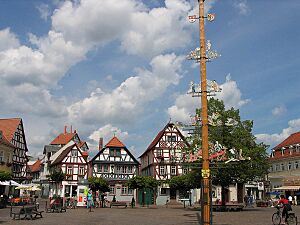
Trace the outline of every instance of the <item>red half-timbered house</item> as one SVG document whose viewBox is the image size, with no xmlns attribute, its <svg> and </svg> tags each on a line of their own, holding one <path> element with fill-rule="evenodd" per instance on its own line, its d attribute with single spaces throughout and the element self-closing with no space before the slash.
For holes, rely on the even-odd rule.
<svg viewBox="0 0 300 225">
<path fill-rule="evenodd" d="M 64 146 L 58 151 L 50 158 L 50 169 L 60 169 L 65 175 L 65 180 L 60 183 L 60 184 L 56 184 L 52 186 L 50 196 L 55 194 L 62 197 L 66 197 L 79 198 L 78 185 L 81 180 L 86 180 L 88 175 L 88 165 L 85 157 L 82 150 L 78 146 L 75 142 L 71 141 Z M 54 189 L 58 185 L 60 186 L 59 190 Z M 82 200 L 78 202 L 82 202 L 83 198 Z"/>
<path fill-rule="evenodd" d="M 138 175 L 139 163 L 127 148 L 117 137 L 113 137 L 98 153 L 91 161 L 92 167 L 92 176 L 97 177 L 101 177 L 105 179 L 109 182 L 110 188 L 110 192 L 108 196 L 108 200 L 112 200 L 114 195 L 118 201 L 125 201 L 130 202 L 135 195 L 135 190 L 128 189 L 126 182 L 131 178 Z"/>
<path fill-rule="evenodd" d="M 174 176 L 178 176 L 187 173 L 188 169 L 183 166 L 183 160 L 185 156 L 183 149 L 189 146 L 189 145 L 180 131 L 174 124 L 170 122 L 160 131 L 151 143 L 143 154 L 139 157 L 141 161 L 141 171 L 142 175 L 151 176 L 162 183 L 158 190 L 156 202 L 158 204 L 165 204 L 168 199 L 178 199 L 180 193 L 176 190 L 170 189 L 167 183 L 162 182 L 170 179 Z"/>
<path fill-rule="evenodd" d="M 22 181 L 22 180 L 26 179 L 26 166 L 28 161 L 27 152 L 28 150 L 26 142 L 24 128 L 23 123 L 21 118 L 12 118 L 8 119 L 0 119 L 0 131 L 2 131 L 2 135 L 14 146 L 14 149 L 12 159 L 12 167 L 13 179 L 16 180 Z"/>
</svg>

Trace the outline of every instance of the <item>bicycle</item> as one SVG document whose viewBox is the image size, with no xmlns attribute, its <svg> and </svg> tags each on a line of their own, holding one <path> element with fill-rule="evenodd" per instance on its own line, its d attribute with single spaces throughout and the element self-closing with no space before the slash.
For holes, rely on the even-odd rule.
<svg viewBox="0 0 300 225">
<path fill-rule="evenodd" d="M 272 215 L 272 221 L 274 225 L 279 225 L 281 224 L 282 216 L 281 218 L 282 213 L 279 206 L 276 206 L 277 211 Z M 287 225 L 297 225 L 297 216 L 292 212 L 288 212 L 288 214 Z"/>
</svg>

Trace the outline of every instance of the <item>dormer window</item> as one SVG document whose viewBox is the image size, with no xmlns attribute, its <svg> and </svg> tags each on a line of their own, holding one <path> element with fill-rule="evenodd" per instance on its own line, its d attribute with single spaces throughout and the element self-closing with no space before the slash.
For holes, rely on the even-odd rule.
<svg viewBox="0 0 300 225">
<path fill-rule="evenodd" d="M 281 154 L 283 157 L 284 153 L 285 148 L 283 146 L 281 149 Z"/>
<path fill-rule="evenodd" d="M 298 154 L 299 153 L 299 149 L 300 145 L 298 144 L 296 144 L 296 153 Z"/>
</svg>

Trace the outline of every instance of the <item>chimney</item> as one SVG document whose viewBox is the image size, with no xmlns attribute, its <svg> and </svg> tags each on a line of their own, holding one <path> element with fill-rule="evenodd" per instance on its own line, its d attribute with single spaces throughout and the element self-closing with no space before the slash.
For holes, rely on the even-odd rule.
<svg viewBox="0 0 300 225">
<path fill-rule="evenodd" d="M 103 146 L 103 139 L 104 138 L 100 137 L 99 142 L 99 151 L 102 150 Z"/>
<path fill-rule="evenodd" d="M 67 131 L 67 126 L 64 126 L 64 132 L 66 135 Z"/>
<path fill-rule="evenodd" d="M 71 124 L 70 133 L 72 133 L 72 126 Z"/>
</svg>

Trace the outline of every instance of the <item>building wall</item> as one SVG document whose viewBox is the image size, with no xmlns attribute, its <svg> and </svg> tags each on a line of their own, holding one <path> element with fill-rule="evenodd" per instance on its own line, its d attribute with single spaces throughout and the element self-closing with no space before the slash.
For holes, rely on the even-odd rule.
<svg viewBox="0 0 300 225">
<path fill-rule="evenodd" d="M 14 148 L 12 147 L 10 147 L 4 144 L 0 143 L 0 151 L 1 157 L 3 154 L 3 158 L 2 162 L 0 159 L 0 170 L 8 172 L 12 172 L 12 164 L 11 166 L 13 154 Z"/>
</svg>

